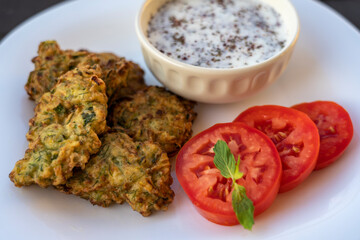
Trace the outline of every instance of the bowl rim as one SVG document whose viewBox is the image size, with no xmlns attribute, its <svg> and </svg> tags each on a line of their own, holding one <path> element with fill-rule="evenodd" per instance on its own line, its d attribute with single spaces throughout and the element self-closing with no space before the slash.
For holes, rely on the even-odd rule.
<svg viewBox="0 0 360 240">
<path fill-rule="evenodd" d="M 286 0 L 289 6 L 295 15 L 296 25 L 296 30 L 289 42 L 289 43 L 278 52 L 276 54 L 262 62 L 246 66 L 239 67 L 233 68 L 212 68 L 197 66 L 182 62 L 172 58 L 162 53 L 150 43 L 149 39 L 146 35 L 144 30 L 141 26 L 141 20 L 144 12 L 151 2 L 155 1 L 157 0 L 145 0 L 141 7 L 136 16 L 135 23 L 135 28 L 137 36 L 142 45 L 147 47 L 152 53 L 156 55 L 164 61 L 168 63 L 176 66 L 180 68 L 185 68 L 194 72 L 203 71 L 213 74 L 230 74 L 241 70 L 245 71 L 249 71 L 254 70 L 267 65 L 279 58 L 283 55 L 288 51 L 294 47 L 299 37 L 300 29 L 300 20 L 296 9 L 290 0 Z"/>
</svg>

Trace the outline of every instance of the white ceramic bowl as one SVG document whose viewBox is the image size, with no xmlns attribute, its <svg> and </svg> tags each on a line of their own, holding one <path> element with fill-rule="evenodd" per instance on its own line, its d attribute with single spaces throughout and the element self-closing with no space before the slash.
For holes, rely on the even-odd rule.
<svg viewBox="0 0 360 240">
<path fill-rule="evenodd" d="M 149 41 L 147 37 L 147 31 L 149 20 L 167 0 L 147 0 L 140 10 L 136 19 L 136 32 L 141 45 L 144 58 L 147 65 L 157 79 L 166 87 L 171 91 L 179 95 L 192 100 L 209 103 L 226 103 L 238 101 L 255 93 L 274 82 L 283 72 L 287 66 L 298 38 L 300 26 L 298 16 L 295 9 L 289 0 L 261 0 L 265 3 L 273 7 L 282 16 L 288 33 L 288 37 L 286 45 L 282 50 L 272 57 L 263 62 L 257 64 L 239 68 L 220 69 L 199 67 L 183 63 L 167 56 L 156 49 Z"/>
</svg>

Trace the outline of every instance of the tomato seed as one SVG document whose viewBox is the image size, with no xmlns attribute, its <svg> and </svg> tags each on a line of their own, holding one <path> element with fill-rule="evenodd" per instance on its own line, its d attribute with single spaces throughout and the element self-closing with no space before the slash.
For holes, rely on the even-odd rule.
<svg viewBox="0 0 360 240">
<path fill-rule="evenodd" d="M 296 153 L 300 153 L 300 149 L 298 147 L 294 146 L 293 145 L 292 150 Z"/>
<path fill-rule="evenodd" d="M 336 132 L 333 126 L 330 126 L 329 129 L 331 133 L 335 133 Z"/>
<path fill-rule="evenodd" d="M 282 132 L 278 132 L 278 133 L 283 139 L 287 137 L 286 133 Z"/>
</svg>

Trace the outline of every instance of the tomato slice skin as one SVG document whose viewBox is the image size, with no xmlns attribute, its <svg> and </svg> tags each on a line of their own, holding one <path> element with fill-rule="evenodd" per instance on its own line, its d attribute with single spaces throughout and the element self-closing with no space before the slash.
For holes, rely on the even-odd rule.
<svg viewBox="0 0 360 240">
<path fill-rule="evenodd" d="M 282 179 L 279 192 L 286 192 L 296 187 L 308 177 L 315 168 L 319 150 L 320 142 L 318 131 L 316 126 L 312 120 L 305 114 L 294 109 L 275 105 L 254 106 L 241 113 L 233 122 L 242 122 L 263 132 L 273 141 L 276 146 L 281 158 L 283 169 Z"/>
<path fill-rule="evenodd" d="M 213 162 L 214 156 L 213 148 L 217 140 L 223 140 L 227 142 L 229 147 L 236 159 L 241 155 L 240 171 L 244 173 L 243 177 L 236 182 L 245 187 L 247 195 L 253 202 L 254 206 L 254 216 L 258 215 L 267 209 L 273 202 L 279 190 L 282 170 L 281 165 L 281 161 L 274 144 L 261 132 L 242 123 L 223 123 L 215 125 L 191 138 L 183 147 L 178 154 L 176 161 L 176 175 L 182 187 L 200 214 L 210 221 L 222 225 L 234 225 L 239 224 L 232 207 L 232 180 L 224 178 L 215 166 Z"/>
<path fill-rule="evenodd" d="M 350 143 L 353 136 L 353 125 L 349 114 L 343 107 L 336 103 L 331 101 L 315 101 L 311 102 L 298 104 L 292 107 L 307 114 L 314 122 L 319 130 L 320 138 L 320 147 L 319 154 L 315 170 L 318 170 L 326 167 L 338 159 L 343 153 Z"/>
</svg>

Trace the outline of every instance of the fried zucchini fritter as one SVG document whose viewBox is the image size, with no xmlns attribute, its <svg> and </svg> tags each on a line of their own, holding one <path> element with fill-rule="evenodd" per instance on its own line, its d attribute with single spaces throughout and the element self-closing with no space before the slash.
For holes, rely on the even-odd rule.
<svg viewBox="0 0 360 240">
<path fill-rule="evenodd" d="M 126 129 L 128 134 L 137 141 L 144 141 L 148 140 L 156 142 L 162 147 L 164 151 L 170 154 L 177 152 L 186 141 L 191 137 L 192 131 L 192 124 L 197 115 L 193 110 L 195 103 L 181 98 L 161 87 L 151 86 L 143 90 L 138 92 L 127 99 L 124 99 L 112 105 L 109 111 L 108 122 L 113 128 L 119 126 Z"/>
<path fill-rule="evenodd" d="M 32 61 L 35 65 L 35 70 L 30 73 L 27 84 L 26 83 L 25 88 L 31 99 L 38 101 L 42 95 L 47 92 L 54 87 L 57 82 L 57 78 L 78 65 L 83 58 L 89 54 L 85 51 L 79 51 L 75 52 L 70 50 L 62 51 L 56 41 L 45 41 L 40 43 L 38 50 L 38 56 L 32 59 Z"/>
<path fill-rule="evenodd" d="M 35 115 L 29 122 L 30 127 L 26 137 L 30 143 L 23 159 L 18 161 L 10 175 L 10 179 L 19 187 L 35 183 L 43 187 L 54 185 L 64 184 L 68 178 L 72 176 L 72 172 L 73 168 L 84 168 L 91 154 L 95 153 L 100 149 L 101 143 L 97 135 L 103 133 L 106 129 L 107 101 L 104 82 L 97 76 L 101 74 L 99 65 L 76 68 L 59 77 L 56 85 L 51 91 L 44 94 L 40 99 L 35 109 Z"/>
<path fill-rule="evenodd" d="M 57 187 L 64 192 L 74 194 L 86 199 L 89 199 L 91 203 L 105 207 L 114 202 L 121 204 L 125 201 L 129 203 L 133 210 L 140 212 L 143 216 L 147 216 L 156 210 L 166 210 L 168 206 L 173 200 L 174 194 L 170 187 L 172 180 L 170 173 L 170 163 L 166 153 L 164 153 L 158 145 L 148 141 L 142 142 L 135 142 L 126 134 L 120 131 L 105 134 L 102 138 L 102 147 L 98 154 L 93 156 L 86 165 L 85 169 L 74 174 L 74 176 L 67 181 L 66 185 Z"/>
<path fill-rule="evenodd" d="M 106 87 L 107 94 L 109 98 L 109 104 L 114 101 L 125 96 L 135 93 L 138 90 L 142 89 L 146 87 L 143 77 L 144 73 L 142 69 L 136 64 L 130 61 L 125 60 L 125 58 L 121 58 L 111 53 L 91 53 L 81 61 L 79 65 L 99 64 L 102 70 L 101 78 L 104 80 Z"/>
<path fill-rule="evenodd" d="M 66 50 L 61 50 L 56 41 L 45 41 L 40 43 L 38 51 L 38 56 L 33 59 L 35 66 L 35 70 L 30 73 L 27 83 L 25 88 L 31 99 L 38 101 L 42 95 L 52 89 L 57 82 L 58 77 L 70 70 L 74 69 L 77 65 L 83 66 L 95 64 L 99 64 L 102 70 L 99 77 L 104 81 L 107 87 L 106 89 L 109 99 L 113 99 L 112 96 L 115 92 L 118 98 L 132 92 L 137 89 L 138 85 L 144 87 L 145 85 L 143 77 L 144 72 L 138 65 L 130 61 L 128 61 L 111 53 L 92 53 L 84 50 L 80 51 Z M 123 90 L 118 93 L 117 91 L 124 88 L 128 90 Z"/>
</svg>

